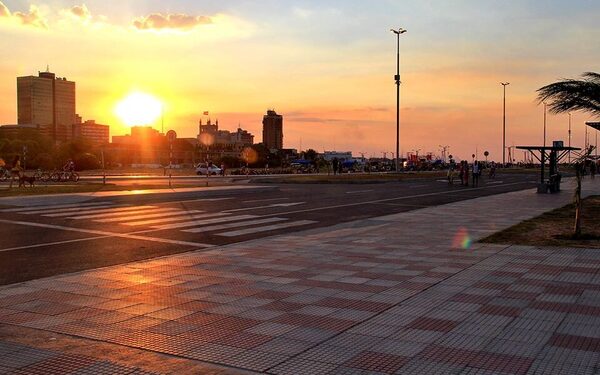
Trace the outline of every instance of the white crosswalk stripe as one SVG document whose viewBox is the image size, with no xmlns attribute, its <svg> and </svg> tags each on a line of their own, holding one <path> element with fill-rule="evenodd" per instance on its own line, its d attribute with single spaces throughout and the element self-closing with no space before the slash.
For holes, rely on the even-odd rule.
<svg viewBox="0 0 600 375">
<path fill-rule="evenodd" d="M 0 212 L 15 212 L 22 213 L 41 210 L 49 210 L 66 208 L 79 207 L 87 207 L 103 205 L 112 204 L 111 202 L 91 202 L 89 203 L 66 204 L 58 205 L 47 205 L 39 206 L 23 207 L 7 209 L 0 210 Z"/>
<path fill-rule="evenodd" d="M 248 234 L 252 234 L 262 232 L 287 228 L 306 225 L 315 223 L 315 221 L 307 220 L 303 220 L 301 221 L 297 221 L 270 225 L 266 226 L 254 227 L 246 229 L 239 230 L 221 233 L 216 234 L 220 236 L 230 237 L 234 237 Z"/>
<path fill-rule="evenodd" d="M 150 206 L 138 206 L 136 207 L 132 207 L 128 210 L 125 209 L 113 212 L 95 214 L 69 217 L 71 219 L 94 219 L 114 217 L 119 217 L 123 215 L 132 215 L 143 214 L 152 212 L 153 213 L 171 211 L 175 211 L 179 209 L 173 208 L 161 208 Z"/>
<path fill-rule="evenodd" d="M 188 220 L 216 217 L 226 216 L 230 214 L 220 212 L 218 213 L 210 213 L 194 215 L 186 216 L 185 215 L 176 217 L 165 218 L 146 220 L 130 222 L 125 222 L 121 224 L 131 226 L 138 226 L 145 225 L 158 224 L 170 222 Z"/>
<path fill-rule="evenodd" d="M 228 216 L 219 218 L 215 218 L 202 220 L 189 221 L 181 223 L 177 223 L 164 225 L 154 226 L 151 228 L 160 229 L 173 229 L 180 228 L 197 226 L 201 225 L 217 223 L 228 221 L 243 220 L 256 218 L 256 215 L 239 215 L 237 216 Z"/>
<path fill-rule="evenodd" d="M 128 216 L 123 216 L 119 217 L 93 220 L 99 222 L 122 222 L 134 220 L 150 219 L 154 218 L 165 217 L 169 217 L 185 215 L 200 213 L 205 212 L 200 210 L 192 210 L 188 211 L 182 210 L 177 210 L 175 211 L 161 212 L 157 213 L 143 214 L 131 216 L 129 212 L 125 213 Z M 153 210 L 149 212 L 157 212 Z"/>
<path fill-rule="evenodd" d="M 89 210 L 89 209 L 82 210 L 76 211 L 63 212 L 59 211 L 58 213 L 47 214 L 41 215 L 48 217 L 76 217 L 83 216 L 81 217 L 92 215 L 111 213 L 126 211 L 129 211 L 155 207 L 153 206 L 132 206 L 123 204 L 121 205 L 115 205 L 105 208 Z"/>
<path fill-rule="evenodd" d="M 48 214 L 69 213 L 94 209 L 103 209 L 107 208 L 124 206 L 126 205 L 117 205 L 110 203 L 105 204 L 92 207 L 76 207 L 72 208 L 52 209 L 48 209 L 32 211 L 24 212 L 22 213 L 25 214 L 31 215 L 38 214 Z"/>
<path fill-rule="evenodd" d="M 226 229 L 243 227 L 260 224 L 271 223 L 275 222 L 289 220 L 285 218 L 281 218 L 273 217 L 274 218 L 269 218 L 250 221 L 244 222 L 237 222 L 225 224 L 208 226 L 207 227 L 203 227 L 181 230 L 184 232 L 195 233 L 199 233 L 215 231 Z"/>
</svg>

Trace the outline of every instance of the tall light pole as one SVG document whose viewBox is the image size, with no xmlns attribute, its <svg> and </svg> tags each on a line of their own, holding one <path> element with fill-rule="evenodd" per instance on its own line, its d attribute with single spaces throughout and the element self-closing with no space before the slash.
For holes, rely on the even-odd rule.
<svg viewBox="0 0 600 375">
<path fill-rule="evenodd" d="M 569 111 L 568 116 L 569 121 L 568 126 L 569 126 L 568 131 L 568 146 L 570 149 L 571 145 L 571 114 Z M 569 164 L 571 164 L 571 150 L 568 151 Z"/>
<path fill-rule="evenodd" d="M 397 35 L 397 70 L 396 74 L 394 78 L 396 83 L 397 89 L 397 95 L 396 99 L 397 104 L 396 119 L 396 152 L 395 169 L 396 173 L 399 173 L 399 165 L 400 145 L 400 133 L 399 135 L 400 127 L 400 86 L 401 82 L 400 77 L 400 35 L 406 32 L 407 30 L 400 28 L 396 29 L 398 30 L 392 29 L 390 30 Z"/>
<path fill-rule="evenodd" d="M 505 146 L 506 140 L 506 86 L 510 84 L 509 82 L 500 82 L 500 83 L 503 87 L 503 154 L 502 152 L 503 158 L 503 168 L 505 165 L 505 158 L 506 144 Z"/>
<path fill-rule="evenodd" d="M 547 104 L 548 103 L 544 102 L 544 109 L 543 126 L 543 145 L 545 148 L 546 144 L 546 120 Z"/>
</svg>

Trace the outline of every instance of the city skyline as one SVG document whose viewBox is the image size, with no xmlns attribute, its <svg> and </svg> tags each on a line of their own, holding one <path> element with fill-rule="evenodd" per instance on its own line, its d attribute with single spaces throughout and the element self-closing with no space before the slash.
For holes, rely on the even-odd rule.
<svg viewBox="0 0 600 375">
<path fill-rule="evenodd" d="M 439 145 L 450 145 L 449 153 L 464 158 L 476 151 L 489 150 L 493 159 L 501 160 L 502 110 L 502 82 L 512 82 L 507 89 L 507 146 L 542 143 L 543 108 L 535 103 L 535 89 L 563 77 L 573 77 L 595 69 L 600 53 L 596 46 L 600 33 L 594 22 L 600 6 L 591 1 L 578 1 L 568 5 L 553 1 L 540 8 L 535 2 L 461 2 L 451 5 L 440 2 L 328 2 L 260 3 L 237 1 L 225 4 L 184 1 L 107 4 L 97 1 L 51 1 L 36 3 L 0 0 L 0 48 L 8 52 L 0 63 L 0 96 L 16 99 L 15 76 L 35 75 L 49 64 L 51 70 L 78 83 L 77 98 L 78 113 L 111 126 L 111 136 L 129 132 L 114 111 L 117 104 L 135 90 L 155 96 L 164 104 L 165 126 L 184 136 L 195 136 L 197 121 L 207 109 L 229 129 L 240 124 L 254 135 L 260 133 L 264 108 L 273 108 L 285 116 L 285 147 L 324 150 L 346 150 L 378 156 L 395 148 L 395 41 L 388 27 L 404 27 L 410 31 L 401 40 L 402 105 L 400 134 L 402 155 L 414 149 L 437 151 Z M 567 140 L 568 115 L 548 116 L 548 140 Z M 573 145 L 583 144 L 584 122 L 593 119 L 585 113 L 572 113 Z M 16 123 L 16 100 L 4 100 L 0 105 L 0 124 Z M 160 130 L 160 120 L 151 125 Z"/>
</svg>

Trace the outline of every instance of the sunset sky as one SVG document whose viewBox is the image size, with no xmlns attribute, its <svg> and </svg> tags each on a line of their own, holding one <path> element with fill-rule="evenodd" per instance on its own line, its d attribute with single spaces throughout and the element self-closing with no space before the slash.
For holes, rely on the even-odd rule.
<svg viewBox="0 0 600 375">
<path fill-rule="evenodd" d="M 519 0 L 385 1 L 381 0 L 299 1 L 273 0 L 255 1 L 159 0 L 88 1 L 46 0 L 0 0 L 0 124 L 16 124 L 16 76 L 35 75 L 48 64 L 52 72 L 77 82 L 77 112 L 84 118 L 111 125 L 111 136 L 129 132 L 115 110 L 119 102 L 133 92 L 149 93 L 164 104 L 165 129 L 174 129 L 183 138 L 197 135 L 197 122 L 207 110 L 213 120 L 218 118 L 222 129 L 235 130 L 239 124 L 254 134 L 256 143 L 261 141 L 261 119 L 269 107 L 284 115 L 284 147 L 362 152 L 371 157 L 395 150 L 395 87 L 396 41 L 390 27 L 407 29 L 401 40 L 402 103 L 401 108 L 401 148 L 403 155 L 414 149 L 437 152 L 440 145 L 450 145 L 450 153 L 464 159 L 478 148 L 480 157 L 486 149 L 495 160 L 501 159 L 502 111 L 502 81 L 511 82 L 507 89 L 507 145 L 542 144 L 543 108 L 535 102 L 536 89 L 563 77 L 576 77 L 587 71 L 600 71 L 600 4 L 597 0 L 547 1 Z M 567 115 L 548 116 L 548 140 L 567 139 Z M 573 113 L 573 145 L 583 144 L 585 121 L 593 119 L 586 113 Z M 151 125 L 160 130 L 160 119 Z"/>
</svg>

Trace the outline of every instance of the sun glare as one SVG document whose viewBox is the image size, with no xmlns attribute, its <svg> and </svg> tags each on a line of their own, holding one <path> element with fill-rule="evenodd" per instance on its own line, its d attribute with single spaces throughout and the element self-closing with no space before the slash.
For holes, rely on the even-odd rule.
<svg viewBox="0 0 600 375">
<path fill-rule="evenodd" d="M 162 110 L 162 103 L 155 97 L 146 93 L 136 92 L 129 95 L 118 103 L 115 109 L 115 112 L 120 119 L 128 126 L 138 126 L 150 125 L 156 121 L 161 114 Z"/>
</svg>

